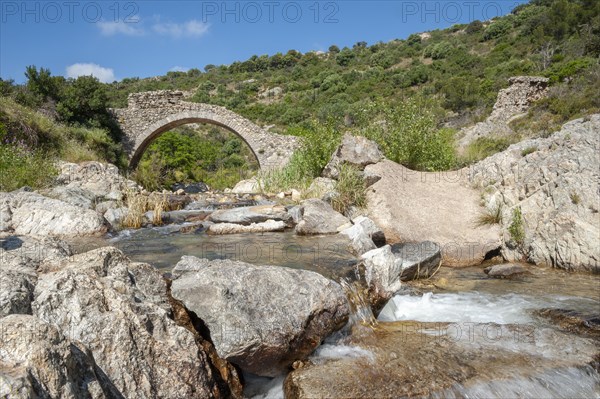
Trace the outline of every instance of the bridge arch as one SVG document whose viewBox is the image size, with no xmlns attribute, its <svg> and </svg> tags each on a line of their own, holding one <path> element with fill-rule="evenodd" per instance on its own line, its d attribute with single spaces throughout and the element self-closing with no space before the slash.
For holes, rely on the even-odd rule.
<svg viewBox="0 0 600 399">
<path fill-rule="evenodd" d="M 236 134 L 247 144 L 257 159 L 261 169 L 268 170 L 284 167 L 300 144 L 298 138 L 291 136 L 286 136 L 268 132 L 245 118 L 223 107 L 209 104 L 195 103 L 184 101 L 184 93 L 179 91 L 158 91 L 154 92 L 133 93 L 128 96 L 128 108 L 111 110 L 125 135 L 124 140 L 124 146 L 128 155 L 130 168 L 135 168 L 139 162 L 144 152 L 151 143 L 163 133 L 178 126 L 190 123 L 207 123 L 222 127 Z"/>
</svg>

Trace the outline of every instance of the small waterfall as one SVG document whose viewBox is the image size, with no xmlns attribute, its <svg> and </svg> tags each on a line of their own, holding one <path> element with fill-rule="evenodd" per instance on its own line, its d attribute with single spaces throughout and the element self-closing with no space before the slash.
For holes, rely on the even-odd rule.
<svg viewBox="0 0 600 399">
<path fill-rule="evenodd" d="M 358 281 L 351 281 L 347 279 L 342 279 L 340 283 L 344 290 L 350 304 L 351 312 L 349 322 L 347 327 L 352 328 L 353 326 L 358 324 L 372 328 L 375 328 L 377 324 L 377 320 L 372 311 L 368 296 L 367 289 Z"/>
</svg>

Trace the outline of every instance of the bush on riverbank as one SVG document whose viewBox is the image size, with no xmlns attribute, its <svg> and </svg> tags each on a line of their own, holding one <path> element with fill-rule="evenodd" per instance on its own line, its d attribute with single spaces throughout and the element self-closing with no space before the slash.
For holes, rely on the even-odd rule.
<svg viewBox="0 0 600 399">
<path fill-rule="evenodd" d="M 56 122 L 49 117 L 22 105 L 18 104 L 10 98 L 0 97 L 0 161 L 2 168 L 2 176 L 0 182 L 0 190 L 9 191 L 26 185 L 35 188 L 44 187 L 51 183 L 57 172 L 53 166 L 54 162 L 60 159 L 70 162 L 78 162 L 95 160 L 114 163 L 121 166 L 124 162 L 120 146 L 110 138 L 107 131 L 97 128 L 89 128 L 69 126 Z"/>
</svg>

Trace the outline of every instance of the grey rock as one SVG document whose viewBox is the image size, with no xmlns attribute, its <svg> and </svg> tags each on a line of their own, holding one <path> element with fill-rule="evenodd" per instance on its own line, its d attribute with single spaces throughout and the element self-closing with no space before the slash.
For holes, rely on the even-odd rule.
<svg viewBox="0 0 600 399">
<path fill-rule="evenodd" d="M 122 201 L 124 197 L 123 193 L 120 191 L 112 191 L 108 193 L 104 196 L 105 201 L 106 200 L 115 201 Z"/>
<path fill-rule="evenodd" d="M 37 280 L 37 272 L 44 264 L 64 259 L 71 255 L 70 249 L 66 243 L 53 238 L 37 238 L 25 236 L 7 236 L 0 237 L 0 318 L 12 314 L 32 314 L 31 305 L 33 300 L 34 290 Z"/>
<path fill-rule="evenodd" d="M 328 163 L 322 172 L 322 176 L 334 179 L 337 179 L 339 175 L 339 165 L 344 163 L 356 166 L 359 170 L 363 170 L 367 165 L 379 163 L 384 158 L 383 154 L 376 143 L 363 137 L 345 134 L 340 145 L 336 150 Z"/>
<path fill-rule="evenodd" d="M 107 210 L 112 209 L 119 207 L 117 201 L 107 200 L 108 201 L 103 201 L 97 204 L 95 208 L 96 212 L 97 212 L 104 215 L 105 214 Z"/>
<path fill-rule="evenodd" d="M 369 188 L 370 187 L 379 181 L 382 177 L 371 170 L 369 169 L 365 169 L 363 173 L 363 179 L 365 183 L 365 188 Z"/>
<path fill-rule="evenodd" d="M 91 351 L 96 362 L 112 383 L 125 398 L 171 397 L 205 398 L 219 396 L 219 388 L 215 384 L 215 376 L 206 353 L 197 345 L 192 332 L 175 324 L 171 317 L 166 283 L 161 274 L 150 265 L 130 262 L 118 249 L 108 247 L 77 255 L 57 263 L 45 273 L 39 275 L 32 307 L 34 315 L 48 323 L 55 325 L 69 339 L 81 342 Z"/>
<path fill-rule="evenodd" d="M 489 277 L 500 278 L 509 278 L 528 273 L 527 269 L 521 265 L 512 263 L 507 264 L 495 265 L 485 268 L 484 271 Z"/>
<path fill-rule="evenodd" d="M 308 192 L 312 197 L 318 197 L 322 198 L 326 193 L 335 192 L 336 181 L 332 179 L 323 177 L 318 177 L 314 179 L 309 187 Z"/>
<path fill-rule="evenodd" d="M 230 260 L 210 260 L 184 256 L 173 271 L 172 295 L 203 320 L 210 331 L 211 337 L 220 356 L 238 365 L 245 371 L 264 376 L 275 376 L 286 370 L 295 360 L 304 358 L 312 352 L 324 338 L 343 326 L 347 322 L 349 311 L 348 302 L 340 285 L 314 272 L 275 266 L 258 266 Z"/>
<path fill-rule="evenodd" d="M 294 206 L 290 208 L 289 207 L 288 212 L 294 224 L 298 224 L 302 219 L 304 210 L 302 206 Z"/>
<path fill-rule="evenodd" d="M 481 191 L 485 206 L 490 209 L 502 208 L 502 225 L 503 237 L 502 256 L 509 261 L 518 261 L 524 258 L 529 262 L 573 270 L 600 270 L 600 247 L 597 240 L 600 235 L 600 223 L 598 199 L 600 175 L 600 160 L 598 156 L 600 149 L 600 113 L 584 119 L 579 119 L 566 123 L 561 130 L 547 138 L 531 139 L 512 145 L 506 150 L 490 157 L 472 166 L 469 170 L 470 183 Z M 521 209 L 525 240 L 521 243 L 514 243 L 508 230 L 513 220 L 513 212 L 516 207 Z"/>
<path fill-rule="evenodd" d="M 276 205 L 258 205 L 260 206 L 244 207 L 215 211 L 210 215 L 209 220 L 216 223 L 232 223 L 246 225 L 253 223 L 257 223 L 264 222 L 268 220 L 282 221 L 288 223 L 292 220 L 284 206 Z"/>
<path fill-rule="evenodd" d="M 47 190 L 40 192 L 47 197 L 57 199 L 75 206 L 87 209 L 94 209 L 97 197 L 94 193 L 88 190 L 84 189 L 77 185 L 70 184 L 66 186 L 57 186 Z"/>
<path fill-rule="evenodd" d="M 351 220 L 356 225 L 360 225 L 368 236 L 372 239 L 373 243 L 378 247 L 380 247 L 386 244 L 386 239 L 383 230 L 378 227 L 374 221 L 369 218 L 365 216 L 359 216 Z"/>
<path fill-rule="evenodd" d="M 232 193 L 240 194 L 253 193 L 261 193 L 261 186 L 260 182 L 256 179 L 249 179 L 247 180 L 243 180 L 237 183 L 232 190 Z"/>
<path fill-rule="evenodd" d="M 122 200 L 122 192 L 131 191 L 138 191 L 142 189 L 134 182 L 121 176 L 118 169 L 115 165 L 91 161 L 78 164 L 72 163 L 62 163 L 60 166 L 60 173 L 56 180 L 59 185 L 67 185 L 70 187 L 77 187 L 93 193 L 98 198 L 105 198 L 109 200 Z"/>
<path fill-rule="evenodd" d="M 205 210 L 177 210 L 175 211 L 170 211 L 161 213 L 163 223 L 171 223 L 180 224 L 191 221 L 201 221 L 205 219 L 212 213 Z M 154 213 L 153 211 L 148 212 L 149 221 L 153 221 L 152 220 Z"/>
<path fill-rule="evenodd" d="M 113 229 L 119 229 L 128 213 L 129 209 L 125 207 L 118 208 L 113 208 L 109 209 L 104 213 L 104 217 Z"/>
<path fill-rule="evenodd" d="M 441 249 L 436 243 L 430 242 L 421 243 L 404 243 L 384 246 L 370 251 L 362 255 L 361 259 L 364 267 L 365 279 L 369 289 L 369 294 L 376 307 L 391 298 L 401 287 L 402 281 L 430 277 L 441 264 Z"/>
<path fill-rule="evenodd" d="M 105 233 L 107 228 L 103 217 L 95 211 L 78 207 L 56 199 L 48 198 L 36 193 L 28 192 L 15 192 L 11 193 L 0 193 L 0 202 L 7 201 L 10 212 L 10 221 L 6 220 L 6 225 L 18 235 L 59 236 L 67 237 L 72 236 L 99 235 Z"/>
<path fill-rule="evenodd" d="M 386 160 L 366 168 L 383 177 L 367 190 L 367 214 L 385 233 L 386 239 L 391 242 L 419 242 L 430 240 L 439 243 L 443 248 L 444 265 L 457 266 L 479 265 L 489 251 L 499 248 L 502 244 L 500 225 L 477 226 L 476 221 L 483 211 L 481 203 L 481 191 L 469 185 L 469 169 L 445 172 L 422 172 L 414 171 L 396 163 Z"/>
<path fill-rule="evenodd" d="M 400 278 L 404 281 L 430 277 L 439 267 L 441 263 L 441 249 L 438 244 L 430 241 L 416 243 L 399 243 L 391 245 L 391 250 L 395 257 L 401 262 L 402 272 Z"/>
<path fill-rule="evenodd" d="M 207 230 L 207 234 L 218 235 L 234 234 L 245 233 L 252 233 L 275 232 L 282 231 L 286 228 L 287 224 L 282 221 L 267 220 L 267 221 L 259 223 L 253 223 L 249 225 L 243 225 L 231 223 L 219 223 L 210 225 Z"/>
<path fill-rule="evenodd" d="M 303 202 L 302 205 L 304 210 L 302 219 L 297 225 L 295 229 L 296 234 L 303 235 L 330 234 L 335 234 L 351 226 L 350 220 L 335 210 L 327 203 L 318 199 L 310 199 Z"/>
<path fill-rule="evenodd" d="M 65 338 L 55 327 L 32 316 L 26 315 L 12 315 L 0 319 L 0 329 L 2 336 L 0 343 L 0 398 L 105 398 L 118 397 L 118 393 L 110 383 L 97 374 L 97 366 L 88 350 L 82 345 Z"/>
<path fill-rule="evenodd" d="M 377 308 L 384 304 L 388 300 L 401 288 L 401 283 L 402 266 L 400 261 L 392 253 L 390 244 L 386 246 L 364 253 L 361 257 L 365 272 L 365 280 L 368 287 L 370 300 L 373 306 Z"/>
<path fill-rule="evenodd" d="M 376 248 L 376 247 L 369 235 L 360 224 L 355 224 L 348 228 L 341 231 L 340 234 L 348 237 L 350 241 L 348 247 L 351 253 L 355 255 L 359 256 L 367 252 Z"/>
</svg>

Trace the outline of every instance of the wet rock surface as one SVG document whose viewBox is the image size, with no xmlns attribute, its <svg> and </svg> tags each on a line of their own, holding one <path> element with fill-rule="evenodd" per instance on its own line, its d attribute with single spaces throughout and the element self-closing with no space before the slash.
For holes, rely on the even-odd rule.
<svg viewBox="0 0 600 399">
<path fill-rule="evenodd" d="M 489 277 L 498 278 L 512 278 L 526 274 L 528 274 L 528 270 L 524 266 L 517 264 L 511 263 L 506 264 L 495 265 L 485 268 L 484 271 Z"/>
<path fill-rule="evenodd" d="M 282 221 L 287 223 L 290 222 L 291 218 L 284 206 L 276 205 L 259 205 L 261 206 L 242 207 L 215 211 L 210 215 L 209 220 L 216 223 L 231 223 L 243 225 L 249 225 L 253 223 L 257 223 L 266 222 L 267 220 Z"/>
</svg>

